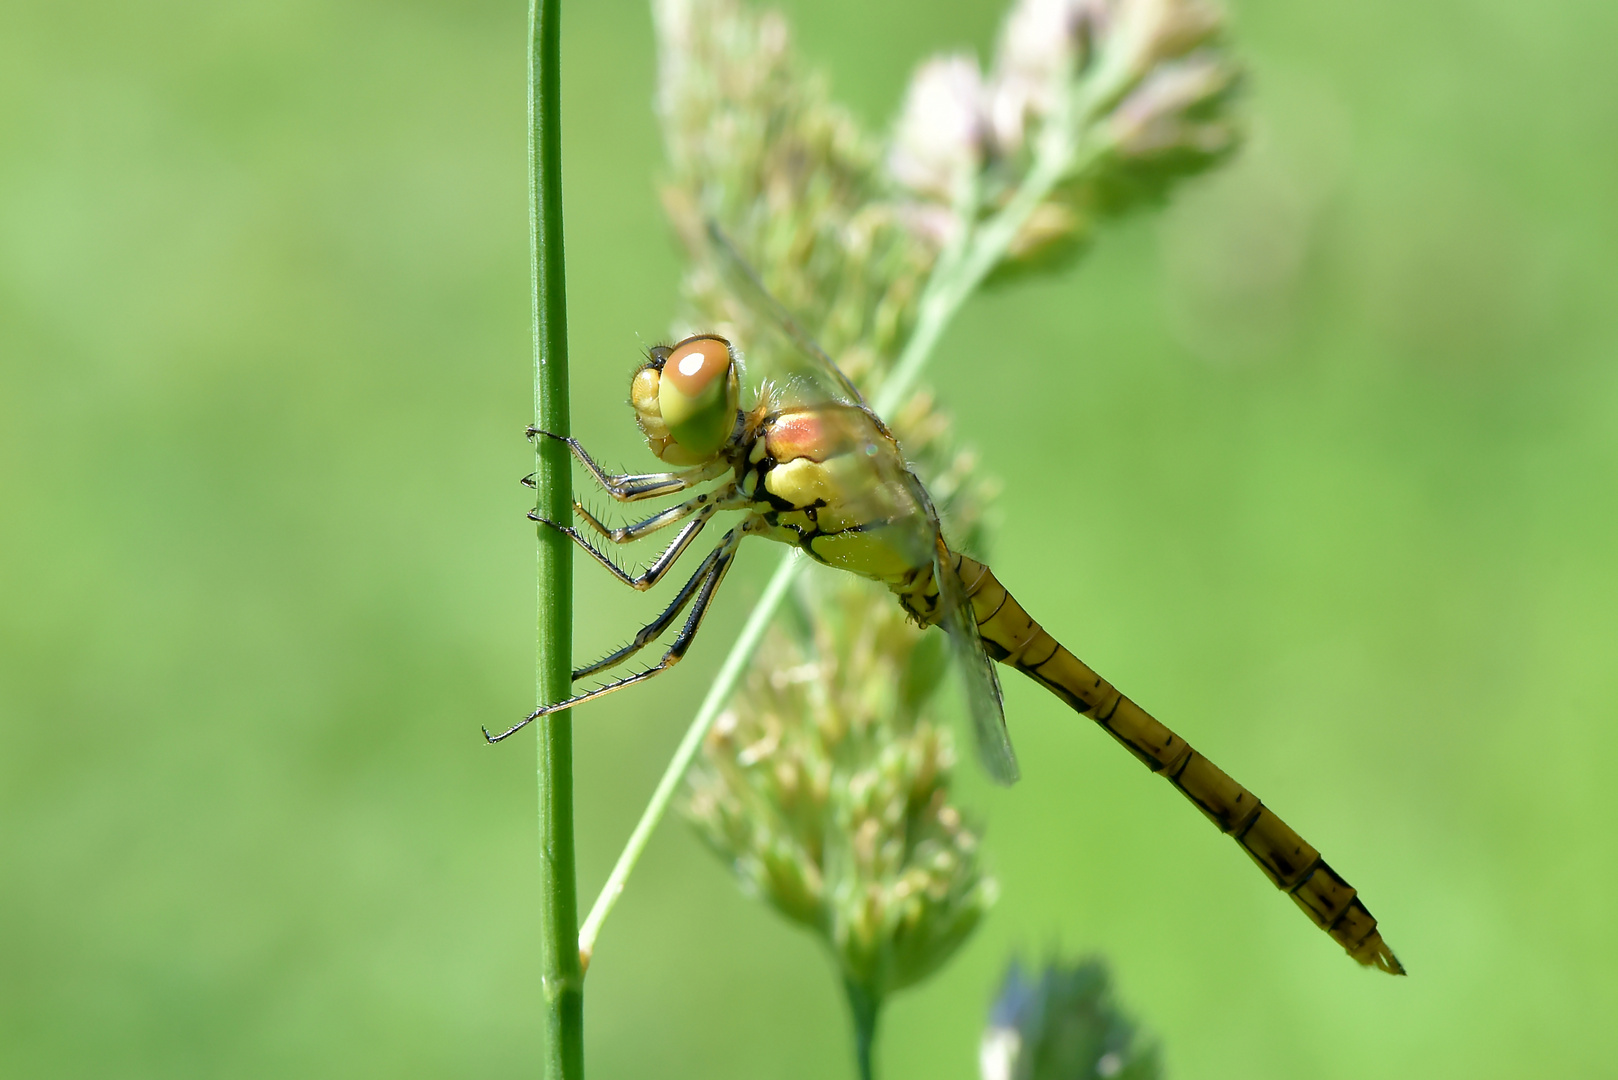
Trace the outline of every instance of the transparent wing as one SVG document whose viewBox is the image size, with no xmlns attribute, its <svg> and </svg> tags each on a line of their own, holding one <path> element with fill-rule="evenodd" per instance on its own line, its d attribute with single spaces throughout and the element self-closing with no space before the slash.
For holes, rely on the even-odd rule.
<svg viewBox="0 0 1618 1080">
<path fill-rule="evenodd" d="M 766 352 L 772 362 L 770 374 L 778 376 L 785 383 L 809 382 L 816 389 L 821 400 L 834 400 L 868 409 L 868 405 L 856 386 L 785 307 L 771 294 L 755 271 L 716 222 L 709 218 L 707 228 L 716 268 L 729 294 L 740 303 L 749 319 L 748 354 Z"/>
<path fill-rule="evenodd" d="M 913 566 L 930 566 L 938 591 L 934 622 L 946 633 L 978 757 L 991 779 L 1006 787 L 1018 781 L 1020 772 L 1004 718 L 1003 698 L 995 663 L 983 647 L 974 613 L 941 532 L 938 517 L 925 488 L 915 475 L 904 469 L 902 477 L 884 478 L 891 484 L 904 487 L 917 512 L 906 524 L 901 540 Z"/>
<path fill-rule="evenodd" d="M 985 651 L 963 586 L 943 545 L 939 543 L 933 566 L 939 588 L 940 614 L 939 622 L 950 639 L 979 758 L 989 776 L 997 783 L 1008 786 L 1019 781 L 1020 772 L 1004 718 L 1002 693 L 994 663 Z"/>
<path fill-rule="evenodd" d="M 858 517 L 867 536 L 874 532 L 899 552 L 908 566 L 932 568 L 940 592 L 938 622 L 948 637 L 980 759 L 992 780 L 1009 786 L 1021 776 L 1003 717 L 1002 695 L 993 660 L 985 652 L 964 589 L 943 542 L 938 518 L 923 484 L 908 469 L 891 435 L 846 375 L 770 292 L 717 224 L 709 220 L 708 231 L 717 270 L 728 293 L 742 308 L 750 356 L 766 352 L 770 370 L 754 373 L 775 380 L 777 402 L 815 406 L 826 444 L 853 443 L 861 452 L 846 455 L 844 460 L 858 463 L 860 475 L 845 486 L 843 507 Z"/>
</svg>

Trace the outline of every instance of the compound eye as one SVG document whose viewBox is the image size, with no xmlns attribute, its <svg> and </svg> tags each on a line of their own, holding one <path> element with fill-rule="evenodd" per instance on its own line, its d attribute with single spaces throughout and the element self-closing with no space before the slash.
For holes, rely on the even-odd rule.
<svg viewBox="0 0 1618 1080">
<path fill-rule="evenodd" d="M 719 451 L 734 428 L 737 393 L 729 344 L 724 339 L 712 336 L 698 336 L 681 341 L 670 351 L 662 369 L 658 395 L 661 416 L 672 438 L 686 454 L 699 462 Z"/>
<path fill-rule="evenodd" d="M 663 379 L 671 381 L 680 394 L 691 400 L 703 398 L 717 380 L 723 380 L 728 374 L 731 358 L 728 342 L 716 337 L 702 336 L 689 338 L 677 344 L 668 355 L 663 368 Z"/>
</svg>

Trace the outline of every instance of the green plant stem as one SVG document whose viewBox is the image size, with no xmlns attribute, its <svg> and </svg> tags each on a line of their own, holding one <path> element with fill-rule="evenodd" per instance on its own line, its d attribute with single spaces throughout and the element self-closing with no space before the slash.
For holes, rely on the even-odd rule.
<svg viewBox="0 0 1618 1080">
<path fill-rule="evenodd" d="M 907 400 L 947 327 L 966 300 L 1005 255 L 1023 224 L 1075 163 L 1091 164 L 1096 154 L 1083 152 L 1065 132 L 1062 138 L 1046 138 L 1025 183 L 999 212 L 982 222 L 941 253 L 919 300 L 916 324 L 889 377 L 883 383 L 872 405 L 878 415 L 887 415 Z M 783 558 L 726 657 L 587 918 L 579 939 L 579 950 L 587 965 L 601 928 L 711 726 L 731 696 L 762 636 L 805 561 L 792 549 Z M 962 220 L 971 221 L 975 215 L 967 213 Z"/>
<path fill-rule="evenodd" d="M 623 887 L 677 789 L 679 783 L 697 753 L 706 734 L 723 706 L 803 563 L 796 550 L 790 550 L 779 565 L 721 667 L 658 784 L 645 811 L 633 831 L 579 933 L 579 953 L 587 967 L 601 926 L 622 892 Z"/>
<path fill-rule="evenodd" d="M 530 201 L 536 424 L 543 429 L 563 434 L 570 431 L 560 147 L 559 0 L 531 0 L 529 94 Z M 583 977 L 576 943 L 578 920 L 574 841 L 571 715 L 564 711 L 537 720 L 540 867 L 541 976 L 545 1026 L 545 1075 L 548 1080 L 583 1080 Z M 536 663 L 537 696 L 540 704 L 565 699 L 571 693 L 572 544 L 555 530 L 537 528 L 538 640 Z M 571 511 L 570 464 L 564 445 L 544 438 L 536 443 L 536 483 L 540 512 L 554 520 L 565 520 Z"/>
<path fill-rule="evenodd" d="M 850 1005 L 855 1036 L 855 1054 L 859 1080 L 874 1080 L 874 1049 L 881 999 L 870 993 L 863 987 L 845 976 L 844 982 L 846 994 Z"/>
</svg>

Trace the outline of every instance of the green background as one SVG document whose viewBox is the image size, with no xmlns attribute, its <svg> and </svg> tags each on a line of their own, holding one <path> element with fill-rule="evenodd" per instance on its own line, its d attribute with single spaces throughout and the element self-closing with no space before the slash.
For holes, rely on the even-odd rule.
<svg viewBox="0 0 1618 1080">
<path fill-rule="evenodd" d="M 1048 628 L 1272 804 L 1358 886 L 1413 974 L 1399 981 L 1358 969 L 1160 782 L 1036 687 L 1008 681 L 1008 711 L 1027 779 L 1004 793 L 965 771 L 961 799 L 982 815 L 1003 900 L 954 964 L 892 1006 L 879 1054 L 887 1077 L 972 1077 L 984 1008 L 1010 954 L 1103 950 L 1177 1078 L 1594 1075 L 1610 1070 L 1618 1004 L 1613 703 L 1618 696 L 1618 96 L 1611 3 L 1242 1 L 1235 36 L 1251 71 L 1252 146 L 1229 170 L 1192 186 L 1169 212 L 1112 228 L 1079 270 L 975 300 L 942 347 L 933 380 L 1004 489 L 995 566 Z M 0 32 L 0 1068 L 14 1077 L 529 1076 L 536 1072 L 538 1013 L 532 740 L 488 749 L 476 729 L 520 716 L 532 697 L 532 531 L 522 520 L 530 411 L 524 129 L 525 10 L 513 3 L 88 4 L 15 0 Z M 587 988 L 588 1057 L 595 1076 L 846 1077 L 850 1035 L 819 946 L 743 896 L 682 822 L 667 823 L 605 930 Z M 677 258 L 654 197 L 661 149 L 650 111 L 655 58 L 646 9 L 629 1 L 566 4 L 564 122 L 576 430 L 613 462 L 648 463 L 623 404 L 627 373 L 674 313 Z M 774 556 L 747 551 L 694 655 L 675 675 L 578 714 L 581 903 L 593 896 Z M 886 123 L 913 63 L 938 48 L 988 46 L 1001 13 L 994 3 L 793 2 L 802 47 L 867 122 Z M 652 605 L 579 566 L 579 653 L 615 645 Z"/>
</svg>

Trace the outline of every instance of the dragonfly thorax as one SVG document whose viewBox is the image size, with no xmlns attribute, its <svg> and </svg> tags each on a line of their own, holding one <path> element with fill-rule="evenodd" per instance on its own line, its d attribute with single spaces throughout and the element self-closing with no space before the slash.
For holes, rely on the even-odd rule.
<svg viewBox="0 0 1618 1080">
<path fill-rule="evenodd" d="M 630 401 L 649 447 L 661 460 L 676 465 L 695 465 L 713 459 L 730 439 L 735 428 L 740 392 L 735 354 L 728 340 L 714 335 L 696 335 L 671 346 L 657 346 L 650 350 L 647 361 L 632 376 Z"/>
</svg>

